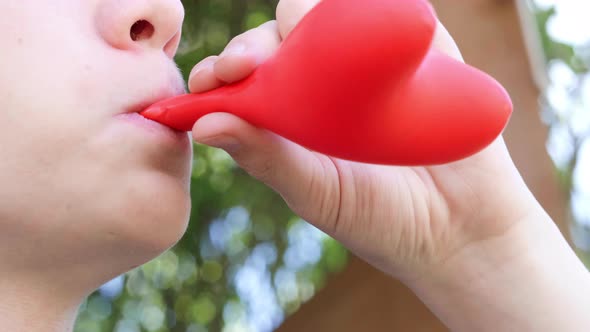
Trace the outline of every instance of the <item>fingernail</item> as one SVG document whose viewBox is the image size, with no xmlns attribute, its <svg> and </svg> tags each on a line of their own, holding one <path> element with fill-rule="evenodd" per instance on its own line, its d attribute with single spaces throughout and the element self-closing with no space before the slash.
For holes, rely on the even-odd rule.
<svg viewBox="0 0 590 332">
<path fill-rule="evenodd" d="M 233 137 L 223 136 L 217 136 L 213 137 L 210 137 L 197 140 L 203 144 L 213 147 L 222 149 L 231 154 L 239 150 L 241 146 L 239 141 Z"/>
<path fill-rule="evenodd" d="M 242 55 L 246 50 L 246 45 L 243 43 L 237 43 L 230 45 L 222 52 L 221 57 L 231 55 L 235 56 L 238 55 Z"/>
<path fill-rule="evenodd" d="M 189 81 L 190 81 L 194 78 L 203 73 L 205 70 L 206 69 L 211 66 L 209 63 L 199 63 L 201 64 L 197 64 L 192 70 L 189 76 Z"/>
<path fill-rule="evenodd" d="M 189 76 L 189 81 L 191 81 L 200 74 L 202 73 L 204 68 L 194 68 L 191 72 Z"/>
</svg>

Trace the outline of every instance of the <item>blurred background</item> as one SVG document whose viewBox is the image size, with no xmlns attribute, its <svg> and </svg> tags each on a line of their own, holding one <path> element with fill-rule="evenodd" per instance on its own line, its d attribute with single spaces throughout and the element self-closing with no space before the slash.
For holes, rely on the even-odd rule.
<svg viewBox="0 0 590 332">
<path fill-rule="evenodd" d="M 192 184 L 193 206 L 189 230 L 177 246 L 157 259 L 106 284 L 83 304 L 75 332 L 166 332 L 170 331 L 195 332 L 342 331 L 445 331 L 444 327 L 405 287 L 347 253 L 340 244 L 292 214 L 280 197 L 242 172 L 223 151 L 196 145 Z M 511 94 L 515 105 L 515 113 L 505 135 L 511 154 L 529 186 L 586 262 L 590 262 L 590 68 L 590 27 L 586 18 L 590 11 L 588 0 L 476 0 L 461 2 L 432 1 L 439 15 L 459 44 L 467 62 L 489 73 L 501 82 Z M 183 0 L 187 16 L 177 61 L 186 77 L 194 64 L 209 55 L 219 53 L 233 36 L 274 18 L 277 0 Z"/>
</svg>

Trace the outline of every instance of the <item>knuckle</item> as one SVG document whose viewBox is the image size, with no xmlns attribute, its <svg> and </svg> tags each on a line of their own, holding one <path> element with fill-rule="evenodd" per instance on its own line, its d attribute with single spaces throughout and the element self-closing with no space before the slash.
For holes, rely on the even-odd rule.
<svg viewBox="0 0 590 332">
<path fill-rule="evenodd" d="M 200 70 L 209 66 L 211 66 L 216 62 L 218 57 L 216 56 L 209 56 L 201 61 L 193 67 L 189 76 L 189 81 L 191 81 L 195 79 L 195 74 L 200 71 Z"/>
<path fill-rule="evenodd" d="M 249 30 L 233 38 L 230 43 L 236 42 L 244 42 L 246 43 L 254 41 L 262 36 L 266 36 L 270 34 L 275 35 L 278 28 L 278 24 L 276 20 L 272 20 L 264 23 L 259 26 Z"/>
<path fill-rule="evenodd" d="M 210 55 L 212 56 L 209 56 L 202 60 L 202 63 L 214 62 L 219 57 L 215 55 Z"/>
<path fill-rule="evenodd" d="M 275 20 L 271 20 L 262 24 L 257 28 L 254 29 L 269 31 L 268 30 L 274 31 L 272 32 L 276 31 L 277 25 L 277 21 Z"/>
<path fill-rule="evenodd" d="M 290 8 L 292 8 L 292 0 L 280 0 L 276 8 L 276 16 L 278 17 Z"/>
<path fill-rule="evenodd" d="M 342 207 L 341 202 L 340 181 L 334 164 L 328 157 L 316 155 L 317 166 L 301 184 L 303 194 L 302 199 L 303 203 L 299 202 L 297 212 L 305 219 L 318 225 L 325 231 L 331 234 L 339 234 L 344 226 L 340 212 Z"/>
<path fill-rule="evenodd" d="M 219 57 L 215 56 L 208 56 L 202 60 L 196 65 L 193 68 L 193 70 L 198 70 L 202 68 L 206 67 L 213 64 L 217 59 Z"/>
<path fill-rule="evenodd" d="M 269 158 L 265 158 L 264 160 L 256 162 L 254 165 L 249 165 L 252 167 L 248 167 L 248 173 L 259 180 L 266 184 L 270 184 L 272 180 L 274 172 L 274 164 L 273 160 Z"/>
<path fill-rule="evenodd" d="M 235 44 L 242 42 L 244 42 L 249 32 L 248 30 L 247 32 L 245 32 L 232 38 L 228 44 L 227 47 L 229 47 Z"/>
<path fill-rule="evenodd" d="M 264 152 L 265 153 L 256 152 L 252 151 L 252 148 L 244 147 L 232 152 L 231 155 L 239 166 L 247 173 L 251 176 L 268 185 L 272 185 L 271 184 L 276 172 L 276 167 L 277 161 L 272 158 L 272 154 Z"/>
</svg>

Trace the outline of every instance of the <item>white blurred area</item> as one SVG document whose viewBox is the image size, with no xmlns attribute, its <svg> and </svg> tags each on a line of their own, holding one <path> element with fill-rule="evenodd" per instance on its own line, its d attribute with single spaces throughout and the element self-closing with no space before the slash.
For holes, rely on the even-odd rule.
<svg viewBox="0 0 590 332">
<path fill-rule="evenodd" d="M 534 2 L 539 8 L 543 9 L 555 7 L 557 14 L 549 21 L 548 28 L 551 35 L 555 40 L 569 44 L 580 45 L 590 42 L 590 21 L 588 17 L 590 14 L 590 1 L 586 0 L 534 0 Z"/>
<path fill-rule="evenodd" d="M 572 180 L 573 184 L 571 205 L 573 216 L 579 227 L 585 229 L 587 234 L 590 224 L 590 73 L 575 73 L 567 64 L 560 60 L 553 60 L 548 65 L 549 84 L 545 95 L 549 108 L 548 112 L 552 127 L 547 147 L 550 154 L 560 170 L 564 170 L 575 164 Z M 590 0 L 534 0 L 535 5 L 541 9 L 555 8 L 556 14 L 548 21 L 547 28 L 550 37 L 555 41 L 573 46 L 577 54 L 587 61 L 590 59 Z M 574 233 L 574 238 L 579 246 L 585 250 L 590 250 L 590 237 Z"/>
</svg>

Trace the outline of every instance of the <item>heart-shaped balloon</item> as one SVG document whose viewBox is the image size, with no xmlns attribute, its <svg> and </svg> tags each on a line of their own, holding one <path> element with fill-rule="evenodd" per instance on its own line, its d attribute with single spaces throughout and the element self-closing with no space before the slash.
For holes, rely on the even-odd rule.
<svg viewBox="0 0 590 332">
<path fill-rule="evenodd" d="M 265 128 L 310 149 L 336 157 L 360 162 L 396 165 L 431 165 L 455 161 L 476 153 L 494 141 L 504 129 L 512 112 L 512 105 L 508 95 L 501 85 L 488 75 L 430 48 L 436 27 L 436 18 L 430 4 L 424 0 L 323 0 L 303 18 L 274 55 L 245 80 L 204 93 L 184 95 L 159 102 L 141 113 L 146 117 L 179 130 L 188 131 L 200 117 L 213 112 L 228 112 L 240 117 L 256 126 Z"/>
</svg>

